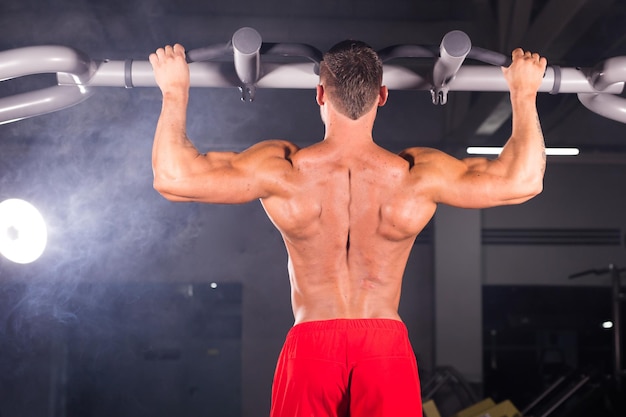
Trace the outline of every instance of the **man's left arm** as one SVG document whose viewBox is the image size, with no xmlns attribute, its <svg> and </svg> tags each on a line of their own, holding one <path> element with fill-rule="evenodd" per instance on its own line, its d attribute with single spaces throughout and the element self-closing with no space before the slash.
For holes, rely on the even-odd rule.
<svg viewBox="0 0 626 417">
<path fill-rule="evenodd" d="M 435 150 L 414 149 L 405 151 L 405 155 L 409 155 L 416 165 L 412 170 L 421 187 L 419 192 L 427 192 L 434 202 L 465 208 L 483 208 L 524 202 L 541 192 L 546 161 L 544 140 L 536 108 L 536 97 L 546 66 L 546 58 L 516 48 L 512 55 L 513 61 L 510 67 L 502 70 L 509 85 L 512 110 L 512 133 L 498 158 L 491 160 L 484 158 L 467 158 L 460 160 Z"/>
</svg>

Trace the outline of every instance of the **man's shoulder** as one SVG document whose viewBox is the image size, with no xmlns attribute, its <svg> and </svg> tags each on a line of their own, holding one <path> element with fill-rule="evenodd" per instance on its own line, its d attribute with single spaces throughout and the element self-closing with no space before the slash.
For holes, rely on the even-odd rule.
<svg viewBox="0 0 626 417">
<path fill-rule="evenodd" d="M 281 139 L 270 139 L 259 142 L 254 146 L 258 147 L 271 148 L 279 148 L 286 149 L 284 148 L 293 149 L 300 149 L 297 145 L 287 140 Z"/>
<path fill-rule="evenodd" d="M 405 155 L 424 155 L 440 153 L 442 152 L 434 148 L 426 147 L 410 147 L 412 148 L 407 148 L 403 150 L 399 153 L 400 156 Z"/>
<path fill-rule="evenodd" d="M 439 156 L 444 155 L 444 153 L 438 150 L 433 148 L 423 147 L 411 147 L 413 148 L 408 148 L 400 152 L 398 155 L 408 161 L 412 167 L 413 166 L 419 163 L 423 163 Z"/>
<path fill-rule="evenodd" d="M 269 156 L 273 156 L 280 157 L 286 159 L 290 159 L 294 154 L 300 150 L 298 146 L 291 142 L 286 140 L 278 139 L 272 139 L 259 142 L 252 146 L 249 150 L 258 153 L 263 153 Z"/>
</svg>

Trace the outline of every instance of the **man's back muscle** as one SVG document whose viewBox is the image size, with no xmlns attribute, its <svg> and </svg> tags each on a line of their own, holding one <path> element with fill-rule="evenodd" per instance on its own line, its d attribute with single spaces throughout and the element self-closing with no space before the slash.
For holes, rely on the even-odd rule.
<svg viewBox="0 0 626 417">
<path fill-rule="evenodd" d="M 263 204 L 268 214 L 282 234 L 290 257 L 294 307 L 297 321 L 349 316 L 364 317 L 375 316 L 396 317 L 403 271 L 414 239 L 434 213 L 435 205 L 420 196 L 413 183 L 407 161 L 379 147 L 372 142 L 355 148 L 325 141 L 294 153 L 291 158 L 292 170 L 286 175 L 284 195 L 264 199 Z M 299 307 L 304 304 L 304 314 L 299 314 Z M 320 306 L 325 311 L 320 318 Z M 310 311 L 313 305 L 316 311 Z"/>
</svg>

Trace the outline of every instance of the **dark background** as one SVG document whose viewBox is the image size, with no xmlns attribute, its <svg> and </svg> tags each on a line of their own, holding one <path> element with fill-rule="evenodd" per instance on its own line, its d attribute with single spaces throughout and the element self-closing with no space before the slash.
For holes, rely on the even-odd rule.
<svg viewBox="0 0 626 417">
<path fill-rule="evenodd" d="M 161 103 L 158 89 L 101 87 L 88 100 L 72 108 L 0 126 L 0 199 L 24 198 L 38 206 L 48 224 L 49 244 L 40 261 L 20 266 L 0 258 L 0 416 L 170 415 L 267 416 L 272 373 L 284 336 L 292 323 L 285 255 L 281 240 L 257 202 L 236 207 L 168 203 L 152 189 L 151 143 Z M 60 44 L 81 50 L 94 59 L 143 60 L 158 47 L 180 41 L 188 49 L 227 42 L 238 28 L 251 25 L 269 42 L 304 42 L 323 50 L 346 38 L 360 38 L 377 49 L 396 44 L 438 45 L 449 30 L 465 30 L 475 45 L 508 54 L 516 45 L 542 53 L 554 65 L 591 67 L 611 56 L 626 55 L 626 3 L 618 0 L 523 0 L 262 1 L 44 1 L 0 0 L 0 51 L 35 45 Z M 596 327 L 610 312 L 606 278 L 569 281 L 568 274 L 613 262 L 625 264 L 623 242 L 626 126 L 588 111 L 571 95 L 541 95 L 538 100 L 547 146 L 580 146 L 582 155 L 574 160 L 549 158 L 545 190 L 539 198 L 521 207 L 486 210 L 481 214 L 484 229 L 613 229 L 621 237 L 611 244 L 518 242 L 514 245 L 483 242 L 484 272 L 481 305 L 484 325 L 474 336 L 485 341 L 482 380 L 471 381 L 478 395 L 512 400 L 521 408 L 545 387 L 541 350 L 555 345 L 565 352 L 578 351 L 564 363 L 575 370 L 591 364 L 603 373 L 611 370 L 610 334 Z M 188 133 L 201 150 L 241 150 L 260 140 L 281 137 L 304 147 L 324 137 L 313 90 L 258 90 L 255 103 L 242 103 L 237 89 L 196 89 L 192 89 Z M 463 157 L 466 145 L 501 145 L 511 132 L 506 93 L 452 93 L 446 107 L 432 106 L 429 92 L 392 91 L 388 105 L 381 109 L 375 131 L 377 142 L 395 152 L 410 146 L 433 146 Z M 401 308 L 426 382 L 439 366 L 435 333 L 433 224 L 416 243 L 406 274 Z M 503 318 L 526 314 L 549 315 L 554 305 L 564 317 L 548 329 L 504 326 Z M 0 82 L 0 97 L 54 84 L 54 76 L 31 76 Z M 499 325 L 498 352 L 511 352 L 513 359 L 499 358 L 498 374 L 490 368 L 491 328 Z M 592 334 L 593 344 L 583 344 L 585 334 Z"/>
</svg>

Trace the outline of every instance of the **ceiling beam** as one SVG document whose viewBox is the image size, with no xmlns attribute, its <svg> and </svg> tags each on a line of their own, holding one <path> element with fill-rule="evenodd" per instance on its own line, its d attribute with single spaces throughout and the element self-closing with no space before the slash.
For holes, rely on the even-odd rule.
<svg viewBox="0 0 626 417">
<path fill-rule="evenodd" d="M 499 47 L 499 51 L 508 53 L 519 44 L 524 35 L 527 31 L 530 23 L 530 19 L 534 1 L 512 0 L 499 0 L 497 4 L 498 12 L 498 29 L 500 42 Z"/>
<path fill-rule="evenodd" d="M 228 42 L 236 30 L 247 25 L 257 30 L 266 42 L 292 42 L 307 43 L 323 50 L 346 38 L 360 39 L 380 48 L 402 43 L 438 46 L 446 32 L 458 29 L 471 34 L 481 29 L 479 20 L 461 19 L 452 19 L 444 21 L 432 21 L 408 18 L 404 20 L 392 19 L 359 18 L 297 17 L 288 19 L 276 17 L 238 15 L 234 16 L 224 15 L 210 16 L 178 13 L 170 16 L 154 16 L 150 19 L 138 20 L 136 27 L 127 28 L 129 18 L 123 14 L 112 13 L 103 17 L 93 13 L 77 13 L 70 17 L 64 12 L 42 14 L 23 12 L 0 13 L 0 26 L 3 35 L 0 44 L 4 48 L 15 48 L 45 42 L 60 42 L 75 38 L 79 48 L 84 41 L 94 43 L 94 39 L 76 37 L 76 26 L 85 30 L 86 34 L 101 40 L 104 36 L 116 51 L 129 42 L 129 36 L 137 34 L 138 38 L 131 45 L 140 41 L 163 42 L 161 38 L 187 43 L 191 40 L 203 39 L 206 45 Z M 61 24 L 71 17 L 73 24 Z M 24 30 L 29 30 L 29 36 L 24 35 Z M 106 19 L 106 25 L 101 24 Z"/>
<path fill-rule="evenodd" d="M 518 43 L 522 48 L 538 51 L 548 56 L 551 61 L 560 59 L 586 32 L 599 16 L 611 6 L 614 0 L 551 0 L 544 7 Z M 465 119 L 446 140 L 459 143 L 474 135 L 490 135 L 496 132 L 511 116 L 510 104 L 507 94 L 499 94 L 487 93 L 481 95 L 473 106 L 474 111 L 468 113 L 468 117 L 478 118 L 480 122 Z M 509 15 L 514 21 L 516 16 L 510 12 L 520 11 L 527 17 L 531 10 L 526 6 L 516 4 L 524 1 L 518 0 L 513 3 L 503 6 L 503 12 L 499 14 L 499 19 L 507 19 L 505 22 L 499 21 L 501 27 L 510 27 L 513 32 L 508 37 L 513 43 L 520 34 L 521 24 L 516 26 L 507 24 Z M 564 33 L 569 34 L 565 40 L 559 38 Z M 558 49 L 550 46 L 558 44 Z M 482 97 L 488 95 L 497 97 Z M 508 3 L 504 0 L 500 4 Z"/>
</svg>

